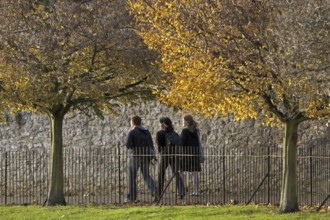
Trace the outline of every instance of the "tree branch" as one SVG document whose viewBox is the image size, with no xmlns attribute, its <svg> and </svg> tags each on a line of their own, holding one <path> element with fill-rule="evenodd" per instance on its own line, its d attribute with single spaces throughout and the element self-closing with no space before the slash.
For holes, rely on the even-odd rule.
<svg viewBox="0 0 330 220">
<path fill-rule="evenodd" d="M 280 120 L 283 122 L 285 121 L 285 115 L 277 109 L 276 104 L 275 106 L 271 100 L 271 97 L 268 95 L 264 94 L 263 96 L 262 94 L 262 98 L 266 101 L 264 102 L 269 106 L 269 110 L 276 115 L 279 119 Z"/>
<path fill-rule="evenodd" d="M 136 86 L 146 81 L 147 79 L 147 77 L 145 77 L 140 80 L 134 83 L 126 85 L 125 87 L 119 89 L 119 92 L 122 92 L 128 89 Z"/>
</svg>

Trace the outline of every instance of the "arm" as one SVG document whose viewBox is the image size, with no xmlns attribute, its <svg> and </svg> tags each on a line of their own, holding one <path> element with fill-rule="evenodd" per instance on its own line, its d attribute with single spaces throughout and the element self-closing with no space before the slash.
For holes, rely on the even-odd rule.
<svg viewBox="0 0 330 220">
<path fill-rule="evenodd" d="M 126 145 L 127 149 L 132 149 L 133 147 L 133 131 L 130 131 L 127 137 L 125 143 L 125 147 Z"/>
<path fill-rule="evenodd" d="M 163 152 L 164 148 L 166 145 L 165 132 L 161 131 L 158 131 L 156 135 L 156 141 L 158 148 L 158 152 Z"/>
<path fill-rule="evenodd" d="M 148 130 L 148 140 L 149 138 L 148 142 L 150 145 L 150 147 L 154 148 L 153 140 L 150 132 Z"/>
<path fill-rule="evenodd" d="M 190 132 L 185 129 L 183 129 L 180 135 L 181 141 L 182 146 L 187 146 L 189 145 L 188 140 L 189 137 L 187 136 L 189 135 L 188 132 Z"/>
</svg>

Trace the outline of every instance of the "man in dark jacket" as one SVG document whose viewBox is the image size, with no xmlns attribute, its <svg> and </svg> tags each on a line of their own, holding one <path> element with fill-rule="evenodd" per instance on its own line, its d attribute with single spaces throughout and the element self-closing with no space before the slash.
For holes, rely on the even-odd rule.
<svg viewBox="0 0 330 220">
<path fill-rule="evenodd" d="M 137 187 L 136 180 L 138 169 L 140 168 L 143 178 L 152 194 L 153 196 L 156 191 L 155 183 L 149 173 L 149 168 L 151 161 L 154 156 L 154 148 L 152 138 L 150 132 L 145 128 L 141 126 L 141 119 L 138 115 L 131 118 L 131 125 L 132 129 L 129 133 L 126 140 L 125 145 L 129 151 L 128 177 L 128 193 L 127 198 L 124 202 L 134 202 L 137 198 Z"/>
</svg>

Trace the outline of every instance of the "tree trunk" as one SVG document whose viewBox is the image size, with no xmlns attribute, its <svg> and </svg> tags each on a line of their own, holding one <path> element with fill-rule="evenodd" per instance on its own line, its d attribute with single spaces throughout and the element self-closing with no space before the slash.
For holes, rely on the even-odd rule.
<svg viewBox="0 0 330 220">
<path fill-rule="evenodd" d="M 47 205 L 51 206 L 58 205 L 66 205 L 65 199 L 63 191 L 63 142 L 62 133 L 62 129 L 64 114 L 50 114 L 48 115 L 51 125 L 51 137 L 50 160 L 50 180 L 48 188 Z"/>
<path fill-rule="evenodd" d="M 281 190 L 280 207 L 280 212 L 283 213 L 294 212 L 299 211 L 297 195 L 297 146 L 298 124 L 299 124 L 298 120 L 293 119 L 285 122 L 285 128 L 284 141 L 283 139 L 284 144 L 283 155 L 282 186 Z"/>
</svg>

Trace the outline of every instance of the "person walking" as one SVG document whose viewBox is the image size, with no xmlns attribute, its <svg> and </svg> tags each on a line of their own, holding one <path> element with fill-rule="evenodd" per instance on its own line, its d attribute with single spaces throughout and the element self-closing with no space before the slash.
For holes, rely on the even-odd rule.
<svg viewBox="0 0 330 220">
<path fill-rule="evenodd" d="M 184 154 L 182 158 L 180 166 L 181 170 L 181 174 L 184 180 L 185 177 L 183 172 L 191 172 L 193 179 L 193 192 L 189 195 L 195 196 L 199 196 L 199 185 L 198 172 L 202 171 L 201 165 L 199 145 L 199 135 L 197 127 L 197 123 L 191 115 L 185 115 L 183 119 L 184 119 L 184 127 L 181 133 L 181 141 Z"/>
<path fill-rule="evenodd" d="M 167 117 L 162 117 L 160 120 L 161 130 L 157 132 L 156 136 L 156 140 L 158 148 L 158 151 L 160 155 L 160 159 L 158 169 L 158 180 L 157 195 L 159 199 L 164 189 L 164 183 L 166 170 L 169 165 L 172 171 L 172 174 L 175 175 L 177 193 L 178 193 L 180 199 L 183 199 L 185 195 L 185 190 L 183 182 L 179 172 L 179 158 L 175 154 L 175 146 L 172 146 L 168 136 L 173 134 L 179 136 L 179 135 L 175 133 L 171 119 Z"/>
<path fill-rule="evenodd" d="M 152 160 L 154 156 L 154 147 L 151 135 L 149 131 L 141 125 L 142 120 L 139 116 L 135 116 L 131 118 L 131 127 L 132 129 L 129 133 L 125 142 L 125 146 L 127 147 L 129 156 L 128 167 L 128 195 L 124 202 L 132 202 L 136 201 L 137 197 L 137 187 L 136 180 L 137 174 L 139 167 L 141 172 L 149 190 L 150 190 L 153 196 L 156 192 L 156 186 L 154 181 L 150 175 L 149 170 L 150 165 Z"/>
</svg>

